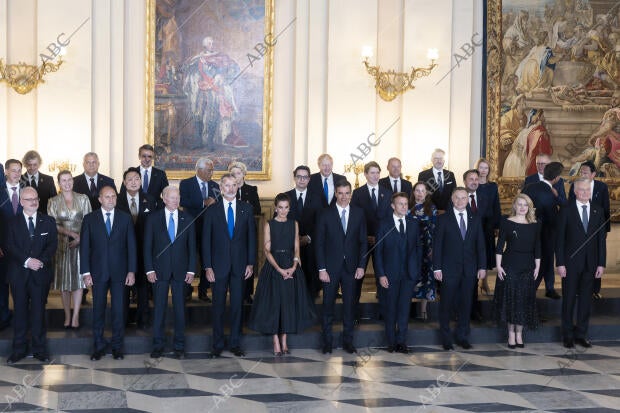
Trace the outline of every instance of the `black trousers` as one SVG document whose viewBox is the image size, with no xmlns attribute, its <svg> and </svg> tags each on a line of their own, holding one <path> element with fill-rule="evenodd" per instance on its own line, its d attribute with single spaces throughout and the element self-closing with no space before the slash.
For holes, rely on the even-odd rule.
<svg viewBox="0 0 620 413">
<path fill-rule="evenodd" d="M 332 335 L 332 327 L 334 316 L 334 310 L 336 295 L 340 286 L 342 292 L 343 308 L 343 345 L 353 344 L 354 316 L 356 281 L 353 274 L 346 272 L 343 265 L 340 271 L 333 273 L 329 273 L 330 283 L 323 283 L 323 307 L 322 336 L 324 345 L 332 345 L 333 336 Z"/>
<path fill-rule="evenodd" d="M 150 284 L 147 279 L 146 274 L 142 273 L 136 273 L 134 286 L 131 287 L 125 286 L 125 295 L 124 299 L 125 309 L 124 311 L 125 317 L 128 317 L 130 304 L 130 293 L 133 288 L 136 292 L 137 302 L 136 317 L 134 321 L 140 324 L 148 322 L 150 314 L 149 301 L 149 294 Z"/>
<path fill-rule="evenodd" d="M 240 343 L 242 328 L 243 301 L 245 281 L 243 273 L 237 274 L 230 273 L 226 274 L 216 274 L 214 283 L 212 283 L 213 297 L 212 304 L 213 318 L 213 351 L 221 351 L 225 348 L 224 335 L 224 318 L 227 292 L 230 291 L 230 322 L 231 326 L 230 331 L 230 348 L 240 347 Z"/>
<path fill-rule="evenodd" d="M 567 267 L 567 276 L 562 279 L 562 288 L 563 292 L 562 303 L 562 334 L 565 339 L 580 338 L 587 338 L 590 313 L 595 270 L 586 270 L 582 272 L 571 272 L 569 267 Z M 575 305 L 577 305 L 577 313 L 576 326 L 573 322 L 573 317 Z"/>
<path fill-rule="evenodd" d="M 174 333 L 173 344 L 174 350 L 179 350 L 183 351 L 185 348 L 185 302 L 184 297 L 185 285 L 187 285 L 183 279 L 179 280 L 173 278 L 163 279 L 162 274 L 158 274 L 158 280 L 152 284 L 154 300 L 153 337 L 153 348 L 159 350 L 163 350 L 165 345 L 165 319 L 168 303 L 168 293 L 171 288 L 172 292 L 172 303 L 174 315 Z"/>
<path fill-rule="evenodd" d="M 124 336 L 125 320 L 124 312 L 125 308 L 125 288 L 124 277 L 122 281 L 113 281 L 109 279 L 105 281 L 94 279 L 92 288 L 93 298 L 93 329 L 94 351 L 104 351 L 108 343 L 104 339 L 105 314 L 107 303 L 107 295 L 109 290 L 111 297 L 111 304 L 112 326 L 113 333 L 111 344 L 113 350 L 122 350 L 123 340 Z"/>
<path fill-rule="evenodd" d="M 13 342 L 13 352 L 19 354 L 26 354 L 28 347 L 28 340 L 27 336 L 28 324 L 30 323 L 32 346 L 32 353 L 41 353 L 46 352 L 46 333 L 45 310 L 45 301 L 47 293 L 47 282 L 39 284 L 35 280 L 36 274 L 32 274 L 25 280 L 21 280 L 17 283 L 9 285 L 14 303 L 14 310 L 13 327 L 14 331 Z"/>
<path fill-rule="evenodd" d="M 554 292 L 554 286 L 555 277 L 554 270 L 554 254 L 555 236 L 547 229 L 543 229 L 541 232 L 541 259 L 540 270 L 536 282 L 536 290 L 544 278 L 546 292 Z"/>
<path fill-rule="evenodd" d="M 452 340 L 450 326 L 450 317 L 452 312 L 456 310 L 458 319 L 455 334 L 458 342 L 468 340 L 470 329 L 470 318 L 472 302 L 472 296 L 471 291 L 477 279 L 475 275 L 457 274 L 447 274 L 443 271 L 443 280 L 441 283 L 441 293 L 439 318 L 441 335 L 443 344 L 447 345 L 452 344 Z"/>
</svg>

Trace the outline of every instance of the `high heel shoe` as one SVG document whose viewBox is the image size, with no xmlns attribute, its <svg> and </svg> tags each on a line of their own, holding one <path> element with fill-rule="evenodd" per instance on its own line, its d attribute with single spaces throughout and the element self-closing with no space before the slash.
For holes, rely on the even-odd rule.
<svg viewBox="0 0 620 413">
<path fill-rule="evenodd" d="M 516 344 L 512 344 L 508 343 L 507 346 L 510 349 L 514 349 L 518 346 Z"/>
<path fill-rule="evenodd" d="M 275 357 L 279 357 L 282 356 L 282 352 L 278 352 L 274 351 L 273 353 Z"/>
<path fill-rule="evenodd" d="M 284 348 L 286 349 L 282 349 L 282 355 L 290 355 L 290 352 L 288 348 Z"/>
</svg>

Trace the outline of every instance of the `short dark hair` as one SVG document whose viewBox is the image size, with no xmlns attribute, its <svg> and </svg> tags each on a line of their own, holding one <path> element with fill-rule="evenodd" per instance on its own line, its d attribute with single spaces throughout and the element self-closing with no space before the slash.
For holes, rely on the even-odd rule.
<svg viewBox="0 0 620 413">
<path fill-rule="evenodd" d="M 141 179 L 141 173 L 139 168 L 137 167 L 129 167 L 123 174 L 123 181 L 125 180 L 127 175 L 132 172 L 136 172 Z"/>
<path fill-rule="evenodd" d="M 290 197 L 285 193 L 281 193 L 277 194 L 274 200 L 274 206 L 277 206 L 279 202 L 281 202 L 286 201 L 289 205 L 290 207 L 291 200 L 290 202 Z"/>
<path fill-rule="evenodd" d="M 335 188 L 344 187 L 349 187 L 350 190 L 351 188 L 351 183 L 345 178 L 346 179 L 341 179 L 336 182 L 335 183 Z"/>
<path fill-rule="evenodd" d="M 374 161 L 369 161 L 371 162 L 366 163 L 364 167 L 364 173 L 366 174 L 369 172 L 370 168 L 374 167 L 378 168 L 379 172 L 381 172 L 381 168 L 378 163 Z"/>
<path fill-rule="evenodd" d="M 451 197 L 455 192 L 459 191 L 463 191 L 467 192 L 467 189 L 465 187 L 461 186 L 457 186 L 452 192 Z"/>
<path fill-rule="evenodd" d="M 590 173 L 597 172 L 597 170 L 595 164 L 591 161 L 586 161 L 581 164 L 580 168 L 584 166 L 586 166 L 590 169 Z"/>
<path fill-rule="evenodd" d="M 465 172 L 464 171 L 463 177 L 463 181 L 465 181 L 468 175 L 473 173 L 479 176 L 479 171 L 476 169 L 470 169 Z"/>
<path fill-rule="evenodd" d="M 152 145 L 148 144 L 145 144 L 139 147 L 139 155 L 142 150 L 148 150 L 154 152 L 154 147 Z"/>
<path fill-rule="evenodd" d="M 23 165 L 21 161 L 11 158 L 13 159 L 8 159 L 5 163 L 5 169 L 9 169 L 11 164 L 19 164 L 21 169 L 22 167 L 23 169 Z"/>
<path fill-rule="evenodd" d="M 555 179 L 562 174 L 563 167 L 562 163 L 558 162 L 551 162 L 545 166 L 543 174 L 543 178 L 548 181 L 551 181 Z"/>
<path fill-rule="evenodd" d="M 409 203 L 409 199 L 407 193 L 403 192 L 395 192 L 391 197 L 391 203 L 394 203 L 395 199 L 401 197 L 402 197 L 408 200 Z"/>
<path fill-rule="evenodd" d="M 311 172 L 310 169 L 308 166 L 304 165 L 300 165 L 296 167 L 293 172 L 293 177 L 295 177 L 296 176 L 298 171 L 301 170 L 307 171 L 310 176 Z"/>
</svg>

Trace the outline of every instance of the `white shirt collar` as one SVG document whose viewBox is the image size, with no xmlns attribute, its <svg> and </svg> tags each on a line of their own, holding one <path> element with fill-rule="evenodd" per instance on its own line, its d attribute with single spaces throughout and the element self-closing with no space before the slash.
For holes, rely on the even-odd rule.
<svg viewBox="0 0 620 413">
<path fill-rule="evenodd" d="M 6 183 L 7 189 L 9 192 L 9 196 L 12 196 L 12 188 L 15 187 L 18 194 L 19 194 L 20 190 L 20 187 L 19 182 L 16 184 L 11 184 L 7 181 Z"/>
<path fill-rule="evenodd" d="M 26 223 L 28 223 L 29 217 L 26 213 L 26 212 L 22 210 L 23 215 L 26 221 Z M 36 210 L 32 216 L 33 220 L 36 226 L 37 212 Z"/>
</svg>

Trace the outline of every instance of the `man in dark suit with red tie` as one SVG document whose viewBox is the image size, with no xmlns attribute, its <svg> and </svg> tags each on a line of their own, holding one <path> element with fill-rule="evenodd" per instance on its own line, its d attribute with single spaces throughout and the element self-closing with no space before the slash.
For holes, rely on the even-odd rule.
<svg viewBox="0 0 620 413">
<path fill-rule="evenodd" d="M 603 210 L 596 204 L 590 201 L 591 196 L 590 179 L 581 176 L 574 183 L 575 201 L 569 201 L 567 206 L 561 209 L 557 224 L 557 236 L 555 252 L 557 270 L 562 280 L 563 299 L 562 304 L 562 327 L 563 343 L 566 348 L 573 348 L 575 343 L 586 348 L 592 347 L 588 337 L 588 332 L 593 281 L 602 277 L 606 263 L 605 233 L 605 219 Z M 577 304 L 577 313 L 576 324 L 572 323 L 574 312 Z"/>
<path fill-rule="evenodd" d="M 241 338 L 244 282 L 253 274 L 253 267 L 256 262 L 256 231 L 253 211 L 251 204 L 236 200 L 237 186 L 235 178 L 230 174 L 224 174 L 220 181 L 220 185 L 222 198 L 212 207 L 206 210 L 203 224 L 202 235 L 202 261 L 207 280 L 212 284 L 213 294 L 213 340 L 211 357 L 219 357 L 224 348 L 224 317 L 227 291 L 230 291 L 230 310 L 229 314 L 231 322 L 229 349 L 235 356 L 240 357 L 245 355 L 240 345 Z"/>
<path fill-rule="evenodd" d="M 91 204 L 91 209 L 94 211 L 100 207 L 99 194 L 100 189 L 106 186 L 111 186 L 116 193 L 116 187 L 113 179 L 98 172 L 100 164 L 99 159 L 97 154 L 93 152 L 89 152 L 84 155 L 83 161 L 84 173 L 74 177 L 74 185 L 73 190 L 78 193 L 84 194 L 88 196 Z"/>
<path fill-rule="evenodd" d="M 450 207 L 450 199 L 453 191 L 456 186 L 456 180 L 454 175 L 451 171 L 444 169 L 445 161 L 445 151 L 438 148 L 433 153 L 431 159 L 433 166 L 431 169 L 425 170 L 419 173 L 418 177 L 418 181 L 425 183 L 428 191 L 432 193 L 431 198 L 434 204 L 438 210 L 448 210 Z"/>
<path fill-rule="evenodd" d="M 379 293 L 379 299 L 385 324 L 388 352 L 395 352 L 408 353 L 407 336 L 411 299 L 416 284 L 420 276 L 422 252 L 422 247 L 419 236 L 419 225 L 417 221 L 406 216 L 408 211 L 408 195 L 403 192 L 397 192 L 391 196 L 391 208 L 393 213 L 382 221 L 376 235 L 381 242 L 377 242 L 373 257 L 375 276 L 380 286 Z"/>
<path fill-rule="evenodd" d="M 38 211 L 47 214 L 47 208 L 48 200 L 57 194 L 56 186 L 52 177 L 48 175 L 44 174 L 39 171 L 42 161 L 38 152 L 30 149 L 24 156 L 22 160 L 23 164 L 26 169 L 26 173 L 23 174 L 21 178 L 25 185 L 33 187 L 37 192 L 39 196 L 39 207 Z"/>
<path fill-rule="evenodd" d="M 206 209 L 215 204 L 221 198 L 219 184 L 212 180 L 214 166 L 213 161 L 206 157 L 202 157 L 197 160 L 195 167 L 196 172 L 195 176 L 182 180 L 179 185 L 181 200 L 179 205 L 195 219 L 195 223 L 197 242 L 197 247 L 198 253 L 201 249 L 203 220 Z M 196 269 L 201 272 L 198 290 L 198 298 L 203 301 L 209 302 L 211 301 L 207 295 L 209 283 L 201 269 Z M 191 299 L 192 287 L 188 285 L 186 289 L 186 300 Z"/>
<path fill-rule="evenodd" d="M 402 178 L 401 169 L 402 167 L 400 159 L 395 157 L 393 157 L 388 160 L 387 169 L 389 173 L 386 177 L 380 179 L 378 183 L 394 193 L 401 192 L 405 192 L 410 199 L 411 197 L 413 187 L 412 183 L 406 179 Z"/>
<path fill-rule="evenodd" d="M 297 220 L 299 231 L 300 257 L 308 289 L 312 297 L 316 298 L 321 288 L 316 265 L 313 241 L 315 238 L 315 227 L 317 214 L 322 208 L 321 198 L 307 190 L 310 178 L 310 168 L 304 165 L 299 165 L 293 172 L 295 187 L 286 193 L 291 200 L 289 212 L 287 218 Z"/>
<path fill-rule="evenodd" d="M 153 350 L 151 354 L 151 358 L 160 358 L 163 354 L 165 342 L 164 328 L 168 299 L 168 293 L 171 287 L 174 316 L 174 334 L 173 345 L 175 357 L 179 359 L 185 358 L 185 320 L 184 287 L 193 281 L 196 264 L 196 246 L 195 225 L 190 215 L 178 209 L 180 200 L 180 194 L 178 188 L 170 186 L 165 188 L 162 193 L 165 208 L 150 215 L 147 220 L 144 235 L 144 263 L 148 280 L 153 285 L 154 297 Z"/>
<path fill-rule="evenodd" d="M 120 360 L 124 359 L 123 348 L 123 342 L 125 322 L 124 311 L 124 287 L 134 285 L 137 266 L 137 255 L 135 235 L 132 219 L 130 215 L 116 208 L 117 197 L 115 189 L 110 186 L 104 186 L 100 191 L 99 202 L 102 207 L 86 215 L 83 220 L 80 235 L 80 268 L 85 286 L 93 288 L 93 328 L 94 350 L 91 356 L 91 360 L 99 360 L 105 355 L 107 343 L 104 339 L 105 312 L 106 308 L 108 291 L 110 292 L 113 335 L 111 345 L 114 359 Z"/>
<path fill-rule="evenodd" d="M 486 253 L 481 221 L 479 217 L 467 209 L 468 203 L 468 193 L 464 187 L 457 187 L 452 194 L 452 207 L 443 214 L 437 217 L 435 232 L 433 240 L 433 266 L 435 279 L 441 282 L 441 294 L 439 319 L 441 336 L 444 350 L 449 350 L 453 349 L 450 327 L 450 318 L 453 311 L 457 311 L 456 344 L 465 349 L 473 348 L 469 342 L 472 296 L 471 292 L 477 279 L 483 279 L 486 275 Z"/>
<path fill-rule="evenodd" d="M 367 238 L 366 221 L 363 210 L 350 204 L 351 196 L 351 184 L 344 179 L 336 183 L 335 194 L 336 204 L 321 211 L 319 215 L 316 230 L 315 252 L 319 271 L 319 278 L 323 283 L 322 354 L 331 353 L 333 344 L 332 331 L 335 298 L 339 287 L 342 291 L 343 307 L 343 348 L 348 354 L 357 352 L 353 342 L 355 295 L 355 281 L 363 278 L 367 261 L 368 242 Z"/>
<path fill-rule="evenodd" d="M 6 241 L 7 245 L 6 258 L 8 262 L 7 276 L 11 289 L 15 309 L 14 325 L 13 352 L 6 362 L 10 365 L 17 362 L 26 356 L 28 344 L 27 331 L 30 324 L 33 356 L 41 362 L 49 362 L 46 342 L 45 303 L 48 289 L 54 275 L 52 262 L 57 246 L 57 229 L 54 219 L 37 211 L 39 202 L 37 191 L 33 188 L 24 188 L 20 194 L 20 203 L 24 212 L 17 214 L 8 224 Z"/>
<path fill-rule="evenodd" d="M 558 212 L 560 208 L 560 200 L 554 188 L 561 178 L 560 175 L 563 169 L 563 165 L 558 162 L 551 162 L 545 166 L 543 181 L 535 182 L 526 186 L 523 192 L 531 198 L 534 204 L 537 221 L 541 223 L 541 245 L 542 249 L 540 271 L 536 280 L 536 289 L 544 278 L 546 291 L 545 296 L 552 299 L 560 299 L 561 297 L 556 291 L 554 285 L 555 281 L 554 264 L 554 250 L 556 230 L 556 220 Z"/>
<path fill-rule="evenodd" d="M 148 301 L 150 284 L 147 282 L 142 251 L 144 230 L 145 226 L 146 218 L 157 209 L 157 201 L 149 194 L 141 191 L 141 177 L 139 168 L 128 168 L 123 175 L 123 184 L 119 193 L 116 207 L 120 210 L 125 212 L 131 215 L 136 237 L 136 244 L 138 253 L 137 258 L 137 270 L 135 276 L 135 284 L 131 287 L 126 287 L 125 292 L 125 314 L 128 324 L 135 321 L 138 328 L 145 328 L 149 323 L 149 318 L 150 314 Z M 137 306 L 135 318 L 130 317 L 129 313 L 130 297 L 130 293 L 135 294 Z"/>
<path fill-rule="evenodd" d="M 598 205 L 602 209 L 605 220 L 605 235 L 610 232 L 611 228 L 610 221 L 610 199 L 608 187 L 604 182 L 595 179 L 597 173 L 595 165 L 592 161 L 586 161 L 580 166 L 579 175 L 590 180 L 591 202 Z M 601 287 L 601 278 L 595 278 L 593 286 L 593 298 L 601 300 L 602 296 L 600 293 Z M 569 191 L 569 201 L 571 202 L 575 201 L 574 184 L 571 184 Z"/>
<path fill-rule="evenodd" d="M 322 207 L 326 208 L 335 204 L 336 200 L 335 196 L 335 185 L 338 181 L 346 179 L 345 176 L 333 173 L 333 158 L 328 154 L 323 154 L 319 156 L 317 163 L 320 171 L 311 175 L 310 181 L 308 187 L 309 191 L 316 195 L 321 199 Z"/>
</svg>

